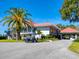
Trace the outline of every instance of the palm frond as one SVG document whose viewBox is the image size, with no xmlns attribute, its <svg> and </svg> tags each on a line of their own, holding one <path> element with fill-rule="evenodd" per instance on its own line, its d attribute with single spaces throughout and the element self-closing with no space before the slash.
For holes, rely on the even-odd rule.
<svg viewBox="0 0 79 59">
<path fill-rule="evenodd" d="M 26 15 L 33 16 L 29 13 L 26 13 L 25 16 L 28 16 Z"/>
<path fill-rule="evenodd" d="M 10 16 L 5 16 L 4 18 L 0 20 L 0 22 L 6 21 Z"/>
<path fill-rule="evenodd" d="M 27 12 L 29 11 L 22 8 L 9 8 L 11 9 L 6 12 L 10 15 L 3 18 L 5 19 L 1 21 L 6 21 L 3 23 L 5 24 L 3 25 L 8 24 L 8 28 L 9 27 L 14 27 L 15 25 L 16 29 L 21 29 L 19 28 L 23 27 L 24 24 L 27 28 L 28 26 L 32 27 L 32 23 L 30 22 L 28 22 L 30 21 L 28 17 L 29 16 L 33 16 Z M 12 26 L 10 26 L 10 25 L 11 25 Z M 27 21 L 27 20 L 28 20 L 28 21 Z"/>
<path fill-rule="evenodd" d="M 15 20 L 12 24 L 12 27 L 16 26 L 16 22 Z"/>
<path fill-rule="evenodd" d="M 11 20 L 10 19 L 5 21 L 4 20 L 3 26 L 9 23 Z"/>
<path fill-rule="evenodd" d="M 8 24 L 8 28 L 13 22 L 13 20 L 11 20 Z"/>
</svg>

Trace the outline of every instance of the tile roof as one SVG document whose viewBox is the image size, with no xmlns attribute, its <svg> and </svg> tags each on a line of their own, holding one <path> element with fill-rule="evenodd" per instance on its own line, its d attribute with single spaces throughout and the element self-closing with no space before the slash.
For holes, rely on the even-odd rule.
<svg viewBox="0 0 79 59">
<path fill-rule="evenodd" d="M 55 25 L 47 22 L 45 23 L 40 23 L 40 24 L 30 21 L 27 22 L 29 23 L 34 27 L 45 27 L 52 26 L 56 28 L 56 29 L 60 29 Z"/>
<path fill-rule="evenodd" d="M 60 31 L 62 33 L 73 33 L 78 32 L 76 29 L 68 27 L 69 28 L 66 28 Z"/>
<path fill-rule="evenodd" d="M 33 23 L 34 25 L 34 27 L 39 27 L 48 26 L 52 26 L 52 24 L 48 23 L 36 24 L 38 23 Z"/>
</svg>

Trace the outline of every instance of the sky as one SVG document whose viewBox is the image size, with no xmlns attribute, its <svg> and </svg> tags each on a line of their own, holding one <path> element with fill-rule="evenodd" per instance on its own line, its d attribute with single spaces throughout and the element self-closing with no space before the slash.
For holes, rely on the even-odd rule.
<svg viewBox="0 0 79 59">
<path fill-rule="evenodd" d="M 28 9 L 28 11 L 32 16 L 31 15 L 32 21 L 33 21 L 37 23 L 40 23 L 49 22 L 53 24 L 62 24 L 66 25 L 71 24 L 67 21 L 63 21 L 61 18 L 61 15 L 59 11 L 62 6 L 62 5 L 64 1 L 65 0 L 0 0 L 0 21 L 5 15 L 6 17 L 6 15 L 5 11 L 9 9 L 10 8 L 16 7 L 19 8 L 25 8 L 27 11 Z M 8 25 L 4 26 L 3 26 L 1 22 L 0 25 L 0 34 L 3 34 L 5 30 L 7 30 L 8 27 L 6 26 Z"/>
</svg>

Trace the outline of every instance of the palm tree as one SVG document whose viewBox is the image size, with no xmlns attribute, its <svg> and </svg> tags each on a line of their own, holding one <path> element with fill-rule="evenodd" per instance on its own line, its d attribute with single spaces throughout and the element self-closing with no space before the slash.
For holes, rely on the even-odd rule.
<svg viewBox="0 0 79 59">
<path fill-rule="evenodd" d="M 4 17 L 1 21 L 4 21 L 3 25 L 8 24 L 8 27 L 11 29 L 15 28 L 16 32 L 16 40 L 17 40 L 21 39 L 20 35 L 20 31 L 23 26 L 25 25 L 27 27 L 32 25 L 28 18 L 28 16 L 32 16 L 28 13 L 26 12 L 28 11 L 22 8 L 11 8 L 7 11 L 8 15 Z"/>
</svg>

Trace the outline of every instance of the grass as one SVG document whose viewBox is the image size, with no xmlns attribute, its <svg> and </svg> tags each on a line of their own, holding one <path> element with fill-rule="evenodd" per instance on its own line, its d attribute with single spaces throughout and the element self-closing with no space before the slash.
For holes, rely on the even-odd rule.
<svg viewBox="0 0 79 59">
<path fill-rule="evenodd" d="M 38 39 L 37 41 L 38 43 L 41 42 L 48 42 L 49 40 L 54 41 L 59 40 L 56 38 L 46 38 L 42 39 Z M 13 40 L 1 39 L 0 42 L 25 42 L 22 40 L 17 40 L 19 41 Z"/>
<path fill-rule="evenodd" d="M 8 40 L 2 39 L 4 40 L 0 40 L 0 42 L 25 42 L 22 40 L 17 40 L 19 41 L 13 40 Z"/>
<path fill-rule="evenodd" d="M 73 42 L 69 47 L 70 50 L 74 52 L 79 54 L 79 39 L 75 40 Z"/>
</svg>

